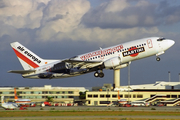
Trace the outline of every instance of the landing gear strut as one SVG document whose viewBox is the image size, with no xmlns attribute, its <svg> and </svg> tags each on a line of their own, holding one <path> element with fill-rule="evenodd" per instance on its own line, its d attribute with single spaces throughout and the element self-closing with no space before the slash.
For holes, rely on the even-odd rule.
<svg viewBox="0 0 180 120">
<path fill-rule="evenodd" d="M 104 76 L 104 74 L 101 69 L 100 74 L 97 70 L 94 74 L 94 76 L 97 77 L 103 78 Z"/>
<path fill-rule="evenodd" d="M 160 58 L 158 57 L 155 58 L 157 59 L 155 60 L 160 61 Z"/>
</svg>

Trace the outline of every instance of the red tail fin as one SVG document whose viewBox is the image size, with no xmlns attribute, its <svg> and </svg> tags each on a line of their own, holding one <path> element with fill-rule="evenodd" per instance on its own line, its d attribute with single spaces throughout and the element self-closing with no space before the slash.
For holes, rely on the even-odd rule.
<svg viewBox="0 0 180 120">
<path fill-rule="evenodd" d="M 17 100 L 18 99 L 16 91 L 16 88 L 14 88 L 14 95 L 15 93 L 14 99 Z"/>
<path fill-rule="evenodd" d="M 119 90 L 118 93 L 118 100 L 120 100 Z"/>
</svg>

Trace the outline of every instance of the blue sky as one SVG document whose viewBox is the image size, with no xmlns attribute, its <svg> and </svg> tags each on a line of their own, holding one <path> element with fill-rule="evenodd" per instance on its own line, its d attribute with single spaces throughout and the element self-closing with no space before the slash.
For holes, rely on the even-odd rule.
<svg viewBox="0 0 180 120">
<path fill-rule="evenodd" d="M 176 42 L 174 46 L 165 52 L 161 57 L 160 63 L 155 60 L 155 56 L 132 62 L 131 67 L 131 84 L 140 84 L 153 83 L 156 81 L 168 81 L 168 71 L 171 71 L 171 81 L 179 81 L 180 65 L 180 50 L 179 46 L 180 44 L 179 40 L 180 36 L 180 2 L 177 0 L 135 0 L 88 0 L 25 0 L 0 0 L 0 57 L 1 55 L 0 64 L 0 86 L 41 86 L 49 84 L 55 86 L 73 86 L 71 87 L 82 86 L 88 87 L 97 86 L 101 86 L 105 83 L 113 83 L 113 70 L 104 70 L 105 76 L 103 79 L 94 77 L 92 72 L 91 73 L 76 77 L 61 79 L 50 80 L 32 79 L 23 79 L 20 75 L 7 73 L 8 70 L 19 70 L 23 69 L 10 45 L 11 42 L 17 41 L 24 45 L 41 57 L 47 59 L 62 59 L 99 49 L 99 46 L 103 48 L 129 41 L 152 36 L 159 36 L 174 40 Z M 127 68 L 121 69 L 121 85 L 127 85 L 127 72 Z"/>
</svg>

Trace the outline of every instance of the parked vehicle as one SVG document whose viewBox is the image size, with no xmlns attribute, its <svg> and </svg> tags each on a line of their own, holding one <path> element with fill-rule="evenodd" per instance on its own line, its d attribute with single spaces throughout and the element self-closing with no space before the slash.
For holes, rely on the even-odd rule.
<svg viewBox="0 0 180 120">
<path fill-rule="evenodd" d="M 158 107 L 163 106 L 165 105 L 162 103 L 157 103 L 156 107 L 157 106 L 160 106 Z"/>
<path fill-rule="evenodd" d="M 50 106 L 52 105 L 48 102 L 44 102 L 44 105 L 46 106 Z"/>
<path fill-rule="evenodd" d="M 135 102 L 131 102 L 131 106 L 148 106 L 151 105 L 147 102 L 145 102 L 141 101 L 143 102 L 139 101 L 133 101 Z"/>
<path fill-rule="evenodd" d="M 122 107 L 131 107 L 132 106 L 131 103 L 127 103 L 122 105 L 124 106 Z"/>
</svg>

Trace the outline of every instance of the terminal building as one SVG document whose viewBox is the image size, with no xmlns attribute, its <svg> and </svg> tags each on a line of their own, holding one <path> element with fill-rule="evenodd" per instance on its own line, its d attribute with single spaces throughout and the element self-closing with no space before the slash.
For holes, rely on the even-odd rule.
<svg viewBox="0 0 180 120">
<path fill-rule="evenodd" d="M 157 81 L 156 83 L 152 84 L 135 85 L 125 86 L 116 87 L 115 90 L 111 84 L 106 84 L 105 83 L 103 87 L 93 87 L 91 91 L 83 87 L 53 87 L 50 85 L 45 85 L 44 87 L 0 87 L 0 96 L 4 96 L 7 101 L 14 101 L 14 88 L 16 88 L 17 94 L 18 94 L 18 98 L 23 99 L 29 99 L 33 102 L 43 102 L 47 100 L 47 97 L 53 97 L 53 101 L 56 102 L 68 103 L 72 103 L 80 101 L 81 102 L 85 102 L 85 105 L 90 106 L 107 106 L 107 104 L 114 102 L 116 102 L 120 100 L 125 99 L 129 102 L 137 101 L 148 102 L 152 105 L 158 103 L 156 102 L 160 102 L 168 106 L 172 106 L 179 105 L 180 103 L 180 82 L 171 82 Z M 80 92 L 86 92 L 86 97 L 84 100 L 80 99 L 79 100 Z"/>
<path fill-rule="evenodd" d="M 93 105 L 101 106 L 105 106 L 110 103 L 113 102 L 115 102 L 119 100 L 118 97 L 118 95 L 120 99 L 125 99 L 129 102 L 137 101 L 148 102 L 152 104 L 152 105 L 158 103 L 156 102 L 160 102 L 166 105 L 167 106 L 172 106 L 179 105 L 180 101 L 180 82 L 166 82 L 160 81 L 153 84 L 136 85 L 126 86 L 122 86 L 118 88 L 112 89 L 114 88 L 110 85 L 112 84 L 106 84 L 102 87 L 96 87 L 95 86 L 94 91 L 90 91 L 86 92 L 86 104 L 89 106 L 95 106 Z"/>
<path fill-rule="evenodd" d="M 18 96 L 19 99 L 29 99 L 33 102 L 43 102 L 47 100 L 47 97 L 53 97 L 53 101 L 56 102 L 73 103 L 75 99 L 79 99 L 79 92 L 83 92 L 88 90 L 83 87 L 53 87 L 50 85 L 45 85 L 44 87 L 0 87 L 0 96 L 3 96 L 7 99 L 5 100 L 12 101 L 13 103 L 14 99 L 14 88 L 16 88 L 16 89 Z"/>
</svg>

